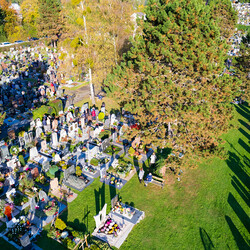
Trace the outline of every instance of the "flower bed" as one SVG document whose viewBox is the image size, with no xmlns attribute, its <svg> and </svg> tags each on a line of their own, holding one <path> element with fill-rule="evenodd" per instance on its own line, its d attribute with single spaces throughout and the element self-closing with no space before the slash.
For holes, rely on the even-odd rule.
<svg viewBox="0 0 250 250">
<path fill-rule="evenodd" d="M 103 152 L 110 155 L 119 153 L 121 150 L 121 148 L 117 146 L 113 145 L 109 145 L 111 146 L 107 147 L 105 151 Z"/>
</svg>

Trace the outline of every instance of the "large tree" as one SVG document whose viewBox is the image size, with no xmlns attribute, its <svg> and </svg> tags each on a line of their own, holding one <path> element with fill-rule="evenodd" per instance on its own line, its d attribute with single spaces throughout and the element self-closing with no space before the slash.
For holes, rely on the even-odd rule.
<svg viewBox="0 0 250 250">
<path fill-rule="evenodd" d="M 205 5 L 205 1 L 187 0 L 170 1 L 162 0 L 149 0 L 146 10 L 146 21 L 141 21 L 144 35 L 137 35 L 131 49 L 126 55 L 123 62 L 113 70 L 105 82 L 107 91 L 112 92 L 122 107 L 136 114 L 142 130 L 131 131 L 130 136 L 140 135 L 146 143 L 152 143 L 157 146 L 164 147 L 168 146 L 172 148 L 176 156 L 180 153 L 185 153 L 181 161 L 192 158 L 196 159 L 201 156 L 215 151 L 219 142 L 219 136 L 228 129 L 230 120 L 232 116 L 232 107 L 230 103 L 241 88 L 235 79 L 226 75 L 220 76 L 224 68 L 224 63 L 228 47 L 225 39 L 221 39 L 220 29 L 217 18 L 214 17 L 209 5 Z"/>
<path fill-rule="evenodd" d="M 56 43 L 62 33 L 64 24 L 63 19 L 63 17 L 61 13 L 62 8 L 60 0 L 39 0 L 39 7 L 38 9 L 39 17 L 38 21 L 39 25 L 38 24 L 39 31 L 41 36 L 48 36 L 51 40 L 53 46 L 56 46 Z"/>
<path fill-rule="evenodd" d="M 30 36 L 36 36 L 37 34 L 37 27 L 39 15 L 38 10 L 38 0 L 24 0 L 21 5 L 21 9 L 23 20 L 23 25 L 25 29 Z"/>
</svg>

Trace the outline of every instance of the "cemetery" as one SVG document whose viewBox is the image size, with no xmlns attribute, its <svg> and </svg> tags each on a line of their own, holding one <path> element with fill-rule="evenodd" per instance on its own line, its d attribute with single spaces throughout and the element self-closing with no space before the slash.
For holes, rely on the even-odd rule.
<svg viewBox="0 0 250 250">
<path fill-rule="evenodd" d="M 150 223 L 155 223 L 162 234 L 166 236 L 164 227 L 169 222 L 161 215 L 169 213 L 168 207 L 172 205 L 177 212 L 179 206 L 173 198 L 176 192 L 181 202 L 183 197 L 179 193 L 182 187 L 175 186 L 166 192 L 166 172 L 180 183 L 183 175 L 183 170 L 164 166 L 163 159 L 174 157 L 178 160 L 185 157 L 185 152 L 180 149 L 177 155 L 165 149 L 145 142 L 138 134 L 130 136 L 135 131 L 140 133 L 141 129 L 137 114 L 124 110 L 114 109 L 104 102 L 96 104 L 87 101 L 78 107 L 65 92 L 60 84 L 58 68 L 63 62 L 60 51 L 41 44 L 34 47 L 11 48 L 0 53 L 0 118 L 3 124 L 0 136 L 0 238 L 17 249 L 25 249 L 31 246 L 38 250 L 46 242 L 47 246 L 77 249 L 89 247 L 88 242 L 102 242 L 106 249 L 126 247 L 132 247 L 126 241 L 130 233 L 135 240 L 135 232 L 142 232 L 144 225 L 148 231 L 143 238 L 144 242 L 151 235 L 159 233 L 150 228 Z M 240 56 L 240 46 L 242 39 L 246 34 L 237 30 L 230 39 L 231 47 L 227 56 Z M 234 4 L 239 13 L 239 24 L 249 25 L 249 17 L 245 17 L 249 10 L 249 5 Z M 231 62 L 228 58 L 223 74 L 232 74 Z M 161 195 L 167 196 L 168 201 L 161 206 Z M 172 131 L 170 125 L 166 130 L 169 135 Z M 152 217 L 155 213 L 158 217 L 154 222 Z M 143 245 L 143 241 L 137 245 L 139 250 Z M 70 79 L 67 86 L 74 84 Z M 137 224 L 147 222 L 141 227 Z M 179 219 L 173 215 L 177 222 Z M 150 202 L 155 199 L 155 204 Z"/>
<path fill-rule="evenodd" d="M 124 135 L 125 130 L 133 128 L 135 120 L 132 114 L 127 113 L 123 117 L 120 112 L 108 113 L 103 102 L 100 111 L 97 106 L 90 107 L 88 102 L 79 107 L 75 107 L 72 103 L 64 110 L 63 105 L 62 92 L 56 89 L 56 72 L 55 65 L 60 64 L 55 52 L 39 47 L 31 48 L 27 47 L 20 50 L 11 50 L 0 55 L 2 68 L 1 83 L 2 111 L 6 112 L 4 123 L 8 130 L 7 136 L 3 135 L 0 143 L 1 163 L 1 177 L 0 182 L 1 200 L 1 220 L 6 223 L 6 227 L 2 233 L 2 238 L 18 249 L 31 244 L 33 239 L 40 235 L 46 225 L 51 224 L 49 236 L 68 248 L 72 249 L 85 237 L 83 233 L 68 226 L 59 218 L 63 211 L 67 210 L 67 205 L 77 199 L 79 192 L 89 188 L 96 179 L 108 187 L 121 190 L 127 182 L 136 172 L 127 149 L 130 143 Z M 96 237 L 118 248 L 126 238 L 134 225 L 144 218 L 144 212 L 135 220 L 139 210 L 123 205 L 117 201 L 118 197 L 116 195 L 116 206 L 112 206 L 112 211 L 106 215 L 107 207 L 99 212 L 104 214 L 102 218 L 96 225 Z M 131 147 L 137 148 L 141 141 L 131 141 Z M 20 95 L 19 103 L 9 101 L 14 97 Z M 122 214 L 122 210 L 126 216 L 126 222 L 120 218 Z M 118 203 L 122 206 L 118 213 L 116 208 Z M 18 62 L 14 68 L 11 60 Z M 136 149 L 138 157 L 143 152 Z M 102 235 L 104 228 L 106 233 L 107 239 Z M 52 54 L 55 60 L 50 60 Z M 108 223 L 109 231 L 105 228 Z M 55 62 L 53 67 L 51 61 Z M 15 56 L 10 60 L 11 55 Z"/>
</svg>

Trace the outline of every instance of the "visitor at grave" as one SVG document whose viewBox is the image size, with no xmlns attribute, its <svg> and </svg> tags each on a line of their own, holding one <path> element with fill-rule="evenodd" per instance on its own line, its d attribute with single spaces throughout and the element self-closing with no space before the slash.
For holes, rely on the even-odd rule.
<svg viewBox="0 0 250 250">
<path fill-rule="evenodd" d="M 154 167 L 155 166 L 156 158 L 155 152 L 154 151 L 150 158 L 150 167 Z"/>
<path fill-rule="evenodd" d="M 139 175 L 139 180 L 141 184 L 144 176 L 144 174 L 145 173 L 143 169 L 143 168 L 140 168 Z"/>
<path fill-rule="evenodd" d="M 105 116 L 105 102 L 102 102 L 101 108 L 101 112 L 103 112 Z"/>
<path fill-rule="evenodd" d="M 149 173 L 146 178 L 145 183 L 144 181 L 145 185 L 146 187 L 148 184 L 148 183 L 152 182 L 153 179 L 152 174 L 153 173 Z"/>
<path fill-rule="evenodd" d="M 94 121 L 95 119 L 96 121 L 96 113 L 95 108 L 92 108 L 91 114 Z"/>
</svg>

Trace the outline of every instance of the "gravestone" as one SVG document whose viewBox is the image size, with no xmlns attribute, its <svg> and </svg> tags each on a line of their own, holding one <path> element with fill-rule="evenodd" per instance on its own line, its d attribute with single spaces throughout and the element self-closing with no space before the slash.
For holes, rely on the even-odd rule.
<svg viewBox="0 0 250 250">
<path fill-rule="evenodd" d="M 44 139 L 41 143 L 41 151 L 44 152 L 47 150 L 47 144 L 45 140 Z"/>
<path fill-rule="evenodd" d="M 40 190 L 39 193 L 39 198 L 40 200 L 45 202 L 46 204 L 49 200 L 49 199 L 46 193 L 42 190 Z"/>
<path fill-rule="evenodd" d="M 54 158 L 55 163 L 57 163 L 61 161 L 61 158 L 59 154 L 56 154 Z"/>
<path fill-rule="evenodd" d="M 43 132 L 41 127 L 37 127 L 36 130 L 36 138 L 39 138 L 42 132 Z"/>
<path fill-rule="evenodd" d="M 30 129 L 32 130 L 35 126 L 35 121 L 33 119 L 30 123 Z"/>
<path fill-rule="evenodd" d="M 101 168 L 100 171 L 100 176 L 101 180 L 103 178 L 105 178 L 106 174 L 106 168 Z"/>
<path fill-rule="evenodd" d="M 27 132 L 24 132 L 24 139 L 25 145 L 29 144 L 29 138 Z"/>
<path fill-rule="evenodd" d="M 67 123 L 71 123 L 69 122 L 73 121 L 73 116 L 71 112 L 68 112 L 66 119 L 67 119 Z"/>
<path fill-rule="evenodd" d="M 112 126 L 116 121 L 116 115 L 114 114 L 112 114 L 111 117 L 110 125 Z"/>
<path fill-rule="evenodd" d="M 4 159 L 9 156 L 9 153 L 8 146 L 2 145 L 0 148 L 1 156 L 2 160 L 6 160 Z"/>
<path fill-rule="evenodd" d="M 58 138 L 57 133 L 53 132 L 52 135 L 52 145 L 55 147 L 59 146 L 58 145 Z"/>
<path fill-rule="evenodd" d="M 62 129 L 60 132 L 60 136 L 59 141 L 61 142 L 63 138 L 66 138 L 67 137 L 67 133 L 65 129 Z"/>
<path fill-rule="evenodd" d="M 82 113 L 88 109 L 89 109 L 89 103 L 87 103 L 89 102 L 85 103 L 82 105 L 81 112 Z"/>
<path fill-rule="evenodd" d="M 82 129 L 85 128 L 85 118 L 83 116 L 81 119 L 81 127 Z"/>
<path fill-rule="evenodd" d="M 25 142 L 23 137 L 19 137 L 19 141 L 20 147 L 23 147 L 25 144 Z"/>
<path fill-rule="evenodd" d="M 32 147 L 34 148 L 30 148 L 30 159 L 33 160 L 37 157 L 39 156 L 38 152 L 36 147 Z"/>
<path fill-rule="evenodd" d="M 37 167 L 36 167 L 32 169 L 31 172 L 32 177 L 35 179 L 39 176 L 39 171 Z"/>
<path fill-rule="evenodd" d="M 30 212 L 35 212 L 37 204 L 36 205 L 35 197 L 32 197 L 30 200 Z"/>
<path fill-rule="evenodd" d="M 42 123 L 39 117 L 38 119 L 37 117 L 36 122 L 36 127 L 42 127 Z"/>
<path fill-rule="evenodd" d="M 53 130 L 57 130 L 58 125 L 58 121 L 55 119 L 52 123 L 52 128 Z"/>
<path fill-rule="evenodd" d="M 117 133 L 118 132 L 114 131 L 111 136 L 114 143 L 115 142 L 116 142 L 117 137 Z"/>
<path fill-rule="evenodd" d="M 106 119 L 104 123 L 104 129 L 109 129 L 110 127 L 110 120 L 108 119 Z"/>
<path fill-rule="evenodd" d="M 107 138 L 102 142 L 101 147 L 102 151 L 104 152 L 110 145 L 110 143 L 111 139 L 109 138 Z"/>
<path fill-rule="evenodd" d="M 26 249 L 28 249 L 27 246 L 28 248 L 30 244 L 31 246 L 31 242 L 30 239 L 28 235 L 28 233 L 25 233 L 20 239 L 21 246 Z"/>
<path fill-rule="evenodd" d="M 53 193 L 53 191 L 57 191 L 59 187 L 58 182 L 58 178 L 54 178 L 54 179 L 50 181 L 50 187 L 52 191 Z"/>
<path fill-rule="evenodd" d="M 44 131 L 46 132 L 50 132 L 50 125 L 46 125 L 48 124 L 44 125 Z"/>
<path fill-rule="evenodd" d="M 32 143 L 33 139 L 33 132 L 32 131 L 28 133 L 29 143 Z"/>
<path fill-rule="evenodd" d="M 43 161 L 42 164 L 42 168 L 44 172 L 45 172 L 49 171 L 50 165 L 49 161 Z"/>
</svg>

